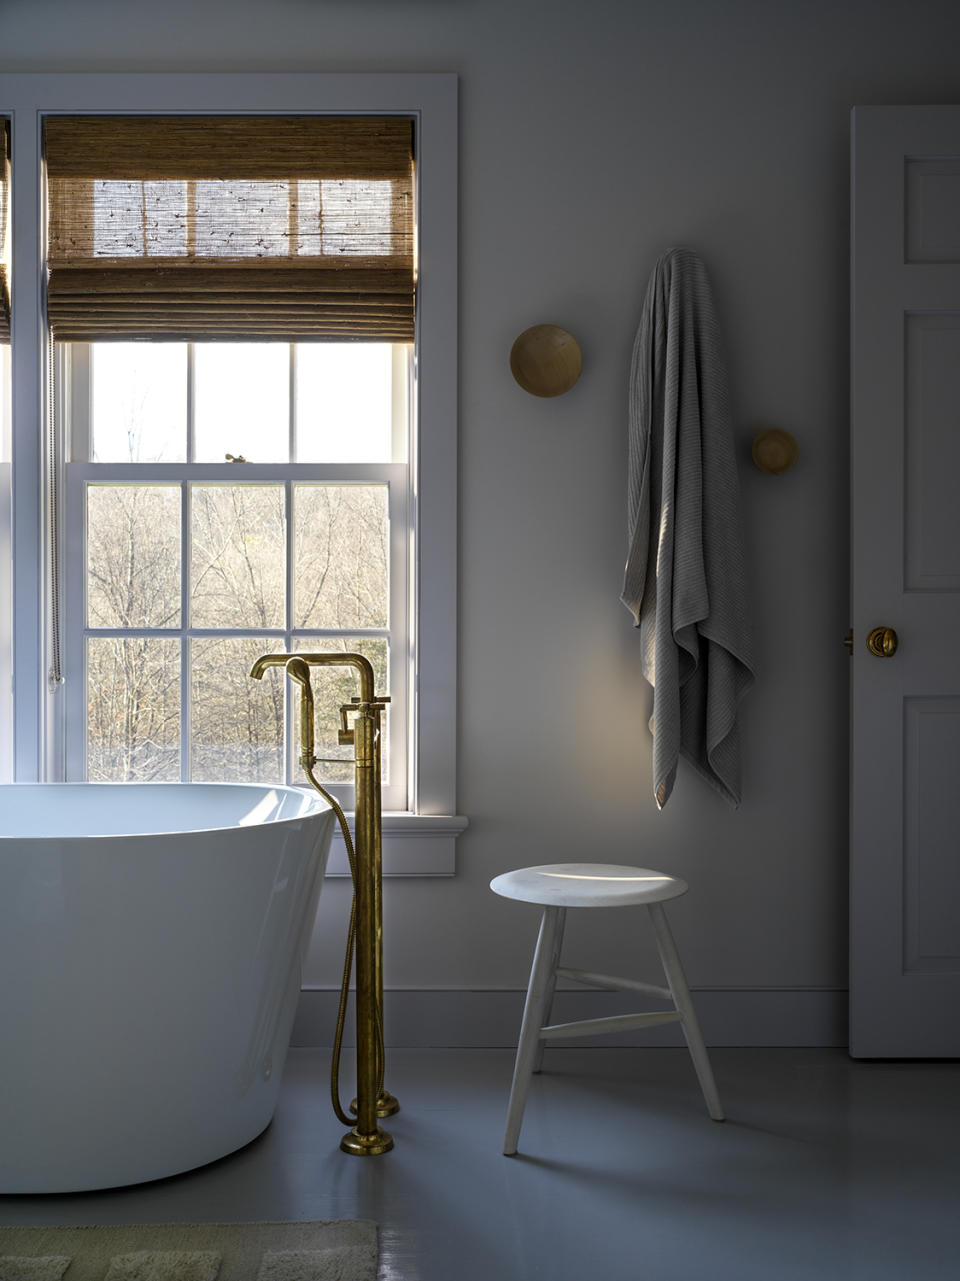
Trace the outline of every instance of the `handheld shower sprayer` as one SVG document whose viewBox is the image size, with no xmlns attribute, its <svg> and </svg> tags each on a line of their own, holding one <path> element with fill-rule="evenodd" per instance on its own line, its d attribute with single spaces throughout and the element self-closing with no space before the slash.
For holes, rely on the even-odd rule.
<svg viewBox="0 0 960 1281">
<path fill-rule="evenodd" d="M 357 1097 L 351 1107 L 357 1122 L 341 1141 L 341 1149 L 351 1154 L 376 1155 L 392 1149 L 394 1139 L 377 1125 L 377 1118 L 395 1113 L 400 1105 L 384 1088 L 382 924 L 382 832 L 380 772 L 380 715 L 389 699 L 375 696 L 374 672 L 368 658 L 354 652 L 265 654 L 255 661 L 250 676 L 259 680 L 270 666 L 283 666 L 288 677 L 300 687 L 300 764 L 311 784 L 335 810 L 344 835 L 354 887 L 331 1073 L 331 1090 L 334 1112 L 344 1125 L 353 1124 L 339 1101 L 339 1064 L 352 961 L 356 957 Z M 314 715 L 315 707 L 310 675 L 310 666 L 347 666 L 358 670 L 361 695 L 340 709 L 341 725 L 338 740 L 341 745 L 353 744 L 355 771 L 355 847 L 341 805 L 320 785 L 313 770 L 319 759 L 315 754 Z M 353 724 L 347 725 L 347 715 L 353 715 Z"/>
<path fill-rule="evenodd" d="M 318 762 L 314 752 L 314 718 L 315 714 L 314 701 L 308 665 L 302 658 L 294 657 L 289 659 L 285 665 L 286 675 L 301 686 L 300 701 L 300 750 L 299 763 L 307 769 L 311 769 Z"/>
</svg>

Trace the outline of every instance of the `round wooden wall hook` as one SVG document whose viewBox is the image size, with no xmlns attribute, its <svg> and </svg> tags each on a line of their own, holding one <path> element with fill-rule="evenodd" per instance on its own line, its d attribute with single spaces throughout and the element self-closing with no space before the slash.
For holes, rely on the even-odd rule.
<svg viewBox="0 0 960 1281">
<path fill-rule="evenodd" d="M 530 394 L 542 397 L 553 397 L 569 391 L 579 378 L 582 367 L 582 354 L 578 343 L 568 331 L 551 324 L 540 324 L 527 329 L 517 337 L 510 352 L 510 369 L 517 383 Z"/>
<path fill-rule="evenodd" d="M 789 470 L 796 464 L 799 454 L 798 444 L 792 434 L 781 429 L 769 429 L 760 433 L 754 438 L 752 446 L 752 458 L 758 469 L 767 474 L 779 475 Z"/>
</svg>

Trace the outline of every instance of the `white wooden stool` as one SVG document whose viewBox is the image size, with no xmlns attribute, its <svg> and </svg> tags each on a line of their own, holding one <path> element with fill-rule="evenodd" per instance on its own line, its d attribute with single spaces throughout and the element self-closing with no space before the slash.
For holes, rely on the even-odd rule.
<svg viewBox="0 0 960 1281">
<path fill-rule="evenodd" d="M 509 1102 L 503 1153 L 515 1155 L 531 1074 L 540 1069 L 546 1039 L 619 1031 L 676 1021 L 680 1021 L 710 1117 L 718 1122 L 725 1119 L 675 944 L 661 904 L 688 891 L 684 880 L 641 868 L 614 865 L 573 863 L 536 866 L 507 872 L 491 880 L 491 890 L 504 897 L 543 905 L 544 909 L 528 987 Z M 609 975 L 559 966 L 566 909 L 643 905 L 649 913 L 668 986 L 663 987 Z M 549 1025 L 557 977 L 599 988 L 637 992 L 673 1002 L 670 1011 L 620 1015 Z"/>
</svg>

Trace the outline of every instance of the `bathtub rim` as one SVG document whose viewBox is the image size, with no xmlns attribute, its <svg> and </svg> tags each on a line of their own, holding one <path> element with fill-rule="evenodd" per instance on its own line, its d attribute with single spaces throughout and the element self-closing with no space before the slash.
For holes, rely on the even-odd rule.
<svg viewBox="0 0 960 1281">
<path fill-rule="evenodd" d="M 89 840 L 104 841 L 158 838 L 196 834 L 226 833 L 245 827 L 275 827 L 298 822 L 325 813 L 334 813 L 333 808 L 319 793 L 305 785 L 204 781 L 177 781 L 137 782 L 68 780 L 60 782 L 21 782 L 11 781 L 0 783 L 0 800 L 7 790 L 27 791 L 35 789 L 188 789 L 225 789 L 266 792 L 271 791 L 296 795 L 308 803 L 300 813 L 243 824 L 236 822 L 194 827 L 174 826 L 150 830 L 102 833 L 96 832 L 82 832 L 59 834 L 27 832 L 16 834 L 3 831 L 3 818 L 0 810 L 0 850 L 7 842 L 36 841 Z"/>
</svg>

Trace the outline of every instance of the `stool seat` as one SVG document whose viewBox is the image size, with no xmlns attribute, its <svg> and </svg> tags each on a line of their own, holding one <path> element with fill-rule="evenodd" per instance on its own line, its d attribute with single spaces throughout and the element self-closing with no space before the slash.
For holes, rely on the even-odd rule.
<svg viewBox="0 0 960 1281">
<path fill-rule="evenodd" d="M 593 863 L 568 863 L 534 866 L 510 871 L 493 878 L 489 888 L 503 897 L 547 906 L 568 907 L 607 907 L 641 905 L 669 900 L 685 893 L 689 887 L 682 879 L 639 867 Z"/>
</svg>

